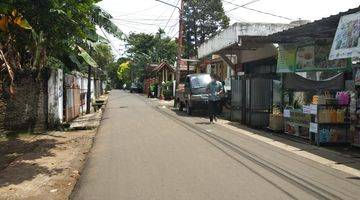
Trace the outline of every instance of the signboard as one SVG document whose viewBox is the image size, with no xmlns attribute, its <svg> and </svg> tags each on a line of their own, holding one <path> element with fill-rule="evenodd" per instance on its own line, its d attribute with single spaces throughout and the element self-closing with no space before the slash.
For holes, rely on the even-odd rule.
<svg viewBox="0 0 360 200">
<path fill-rule="evenodd" d="M 290 118 L 290 110 L 286 109 L 285 109 L 283 113 L 283 116 L 286 118 Z"/>
<path fill-rule="evenodd" d="M 310 106 L 310 114 L 317 115 L 317 110 L 318 106 L 313 104 L 311 105 Z"/>
<path fill-rule="evenodd" d="M 349 59 L 329 60 L 329 55 L 331 48 L 330 42 L 325 44 L 310 44 L 301 46 L 297 46 L 285 44 L 279 45 L 278 58 L 277 69 L 277 73 L 303 72 L 310 71 L 324 71 L 336 69 L 337 70 L 341 70 L 348 69 L 349 65 Z"/>
<path fill-rule="evenodd" d="M 292 72 L 292 70 L 291 68 L 296 65 L 296 49 L 294 46 L 284 45 L 279 45 L 278 57 L 277 70 L 278 73 L 285 73 Z"/>
<path fill-rule="evenodd" d="M 297 68 L 302 69 L 309 68 L 313 68 L 315 65 L 315 46 L 313 45 L 309 45 L 311 46 L 306 46 L 300 47 L 297 49 L 296 56 L 296 62 Z"/>
<path fill-rule="evenodd" d="M 303 109 L 303 113 L 306 114 L 311 114 L 311 106 L 305 106 L 304 104 Z"/>
<path fill-rule="evenodd" d="M 310 132 L 317 133 L 318 133 L 318 124 L 316 123 L 310 123 Z"/>
<path fill-rule="evenodd" d="M 348 15 L 341 17 L 333 43 L 329 58 L 329 60 L 333 60 L 345 58 L 349 58 L 360 57 L 360 12 L 357 13 Z"/>
</svg>

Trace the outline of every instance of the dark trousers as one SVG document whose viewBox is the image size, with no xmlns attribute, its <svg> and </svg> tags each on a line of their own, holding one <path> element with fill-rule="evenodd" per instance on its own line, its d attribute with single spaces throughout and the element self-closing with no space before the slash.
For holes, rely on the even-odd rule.
<svg viewBox="0 0 360 200">
<path fill-rule="evenodd" d="M 213 121 L 217 116 L 219 112 L 219 102 L 221 101 L 209 101 L 209 114 L 210 122 L 214 122 Z"/>
</svg>

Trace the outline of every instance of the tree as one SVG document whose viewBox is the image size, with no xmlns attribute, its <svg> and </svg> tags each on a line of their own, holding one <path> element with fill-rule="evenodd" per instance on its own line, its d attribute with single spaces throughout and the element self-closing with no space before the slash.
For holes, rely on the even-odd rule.
<svg viewBox="0 0 360 200">
<path fill-rule="evenodd" d="M 187 57 L 197 56 L 197 51 L 198 45 L 204 42 L 208 39 L 213 36 L 221 30 L 228 27 L 230 19 L 225 14 L 223 6 L 222 1 L 216 0 L 186 0 L 184 7 L 184 13 L 185 35 L 185 49 L 184 56 Z"/>
<path fill-rule="evenodd" d="M 176 54 L 177 46 L 176 42 L 169 37 L 165 37 L 163 29 L 159 29 L 159 30 L 156 34 L 138 33 L 134 33 L 130 34 L 127 40 L 128 45 L 127 53 L 132 61 L 132 67 L 131 69 L 133 74 L 138 78 L 144 78 L 144 72 L 145 68 L 151 63 L 158 63 L 162 61 L 166 61 L 170 63 L 175 62 L 176 58 Z"/>
<path fill-rule="evenodd" d="M 111 82 L 110 83 L 113 88 L 117 88 L 118 89 L 122 88 L 122 87 L 125 82 L 118 77 L 118 71 L 120 64 L 121 64 L 125 62 L 129 61 L 129 59 L 124 57 L 121 57 L 115 62 L 110 63 L 106 68 L 107 75 Z"/>
<path fill-rule="evenodd" d="M 130 83 L 128 82 L 132 81 L 131 72 L 131 62 L 129 61 L 122 63 L 118 68 L 117 74 L 118 78 L 124 82 L 125 83 Z"/>
<path fill-rule="evenodd" d="M 115 58 L 113 54 L 112 53 L 111 46 L 110 48 L 109 44 L 103 43 L 99 43 L 94 46 L 94 51 L 91 51 L 91 57 L 94 59 L 101 69 L 106 70 L 109 64 L 113 63 Z"/>
<path fill-rule="evenodd" d="M 7 27 L 4 29 L 0 29 L 0 49 L 5 55 L 0 58 L 0 67 L 6 62 L 11 70 L 23 68 L 34 69 L 42 69 L 46 64 L 47 57 L 52 57 L 65 63 L 69 67 L 73 66 L 78 67 L 79 62 L 74 62 L 78 56 L 79 50 L 78 45 L 87 51 L 91 48 L 89 41 L 94 42 L 98 40 L 98 36 L 96 32 L 96 26 L 100 27 L 117 37 L 121 39 L 122 33 L 111 21 L 111 16 L 95 4 L 101 0 L 84 0 L 80 1 L 70 0 L 25 1 L 21 0 L 2 0 L 0 3 L 0 27 Z M 23 21 L 26 19 L 29 25 L 28 30 L 24 30 L 18 23 L 9 23 L 17 21 L 15 19 L 19 19 Z M 13 19 L 12 21 L 3 19 Z"/>
</svg>

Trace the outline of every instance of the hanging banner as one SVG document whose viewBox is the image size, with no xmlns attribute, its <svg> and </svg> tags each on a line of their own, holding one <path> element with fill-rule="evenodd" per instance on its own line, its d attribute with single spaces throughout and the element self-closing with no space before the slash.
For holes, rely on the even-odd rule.
<svg viewBox="0 0 360 200">
<path fill-rule="evenodd" d="M 360 57 L 360 12 L 354 14 L 348 15 L 341 17 L 333 43 L 329 58 L 329 60 L 333 60 L 337 59 L 348 58 Z"/>
<path fill-rule="evenodd" d="M 287 45 L 279 45 L 278 57 L 277 70 L 278 73 L 288 73 L 293 71 L 292 69 L 296 64 L 296 47 Z"/>
<path fill-rule="evenodd" d="M 309 45 L 309 46 L 298 47 L 296 54 L 296 60 L 297 68 L 300 69 L 314 68 L 315 64 L 315 46 L 313 45 Z"/>
</svg>

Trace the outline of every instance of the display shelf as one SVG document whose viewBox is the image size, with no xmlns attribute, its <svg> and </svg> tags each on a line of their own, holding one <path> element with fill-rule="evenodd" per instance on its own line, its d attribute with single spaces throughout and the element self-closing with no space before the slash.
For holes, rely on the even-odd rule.
<svg viewBox="0 0 360 200">
<path fill-rule="evenodd" d="M 285 131 L 286 132 L 283 132 L 285 135 L 290 137 L 303 139 L 304 140 L 308 140 L 306 141 L 310 140 L 310 135 L 307 137 L 302 136 L 290 133 L 289 133 Z"/>
<path fill-rule="evenodd" d="M 309 124 L 304 124 L 295 122 L 287 121 L 286 120 L 285 124 L 294 125 L 295 126 L 299 126 L 307 128 L 311 127 L 310 126 Z"/>
<path fill-rule="evenodd" d="M 306 137 L 304 136 L 299 135 L 290 133 L 285 131 L 284 133 L 287 135 L 288 135 L 301 138 L 305 139 L 309 139 L 310 137 L 310 135 Z"/>
<path fill-rule="evenodd" d="M 320 107 L 334 107 L 341 108 L 345 108 L 349 107 L 349 105 L 345 105 L 335 104 L 312 104 Z"/>
<path fill-rule="evenodd" d="M 318 123 L 317 124 L 325 126 L 348 126 L 351 124 L 347 122 L 345 123 L 320 123 L 322 122 Z"/>
<path fill-rule="evenodd" d="M 329 104 L 319 104 L 315 106 L 317 106 L 316 113 L 312 113 L 312 124 L 316 124 L 317 128 L 313 129 L 312 130 L 311 137 L 312 142 L 320 146 L 321 145 L 341 145 L 350 144 L 348 134 L 350 127 L 351 124 L 349 120 L 350 119 L 349 110 L 349 105 Z M 329 110 L 329 108 L 336 108 L 340 109 L 344 108 L 345 110 L 344 117 L 345 121 L 341 123 L 323 122 L 321 122 L 319 114 L 321 110 Z M 344 136 L 341 140 L 337 141 L 324 140 L 322 138 L 320 143 L 319 139 L 320 141 L 320 135 L 321 135 L 320 131 L 326 131 L 330 132 L 335 129 L 343 131 L 344 131 L 344 133 L 340 134 Z M 325 142 L 328 141 L 330 142 Z"/>
</svg>

